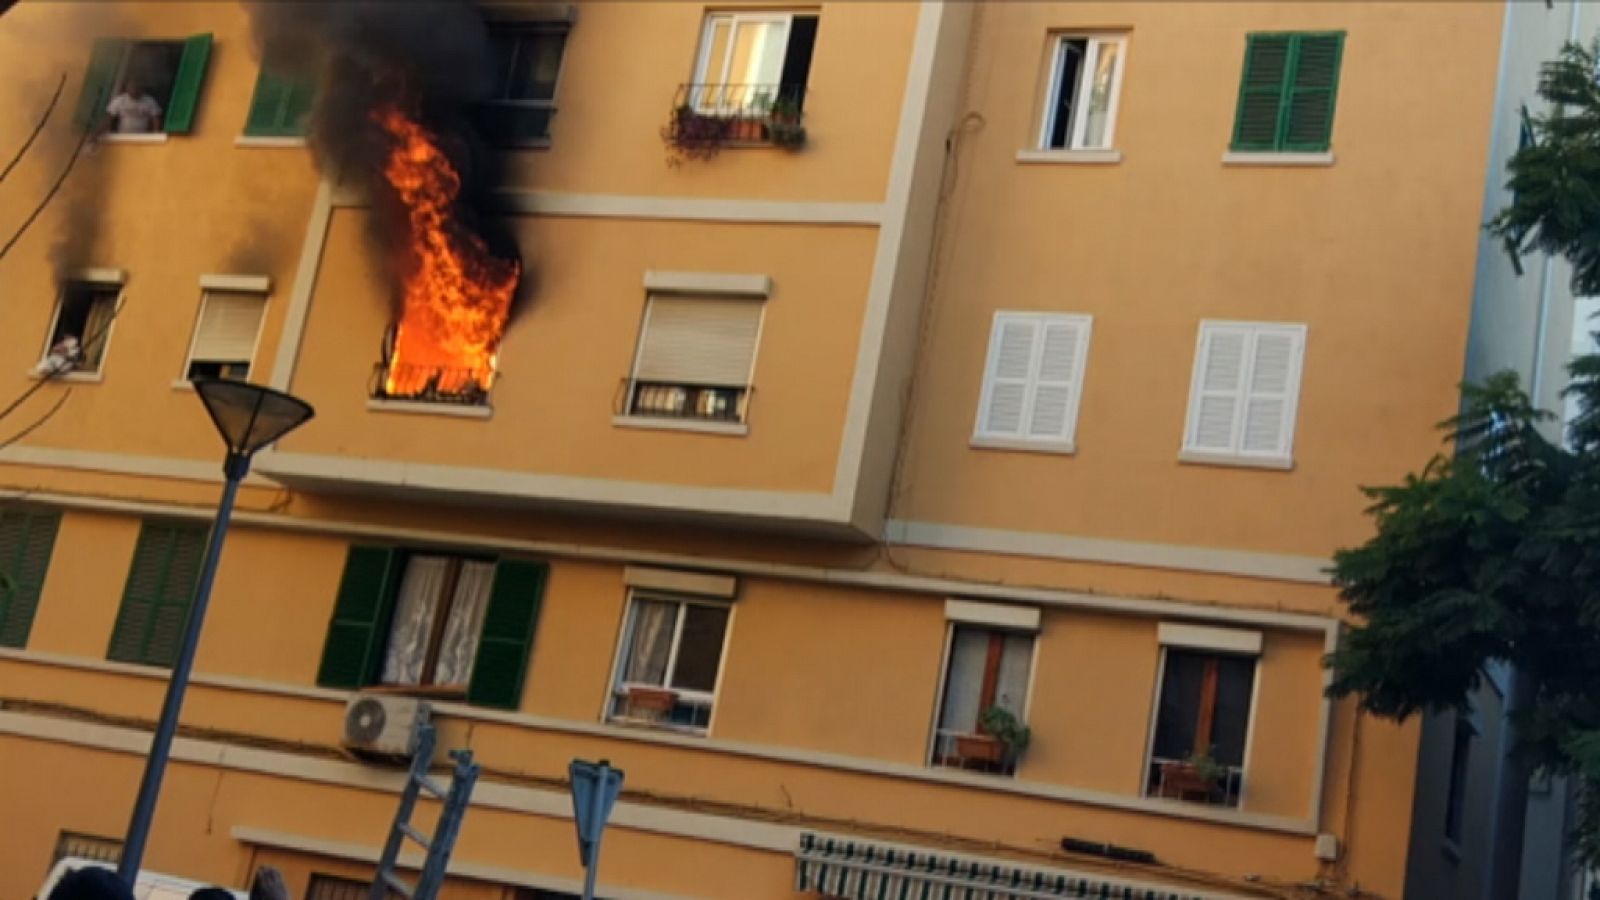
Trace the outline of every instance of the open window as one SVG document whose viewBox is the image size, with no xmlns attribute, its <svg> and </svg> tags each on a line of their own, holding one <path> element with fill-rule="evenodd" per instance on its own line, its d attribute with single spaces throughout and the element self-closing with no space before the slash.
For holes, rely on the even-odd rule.
<svg viewBox="0 0 1600 900">
<path fill-rule="evenodd" d="M 664 136 L 683 156 L 707 158 L 725 144 L 769 144 L 795 149 L 806 143 L 802 119 L 819 20 L 816 13 L 775 11 L 747 12 L 712 12 L 706 16 L 692 81 L 679 88 L 672 117 Z"/>
<path fill-rule="evenodd" d="M 192 130 L 213 38 L 209 33 L 176 40 L 132 40 L 112 38 L 96 40 L 82 86 L 75 119 L 81 129 L 104 128 L 115 135 L 185 134 Z"/>
<path fill-rule="evenodd" d="M 245 380 L 249 378 L 259 336 L 266 300 L 265 292 L 208 288 L 203 293 L 185 370 L 185 378 L 191 381 L 198 378 L 222 378 Z"/>
<path fill-rule="evenodd" d="M 1040 143 L 1042 149 L 1065 150 L 1112 149 L 1115 122 L 1126 50 L 1126 37 L 1122 35 L 1062 35 L 1056 39 L 1050 89 Z"/>
<path fill-rule="evenodd" d="M 1216 806 L 1238 807 L 1244 787 L 1245 761 L 1260 648 L 1260 634 L 1196 627 L 1163 625 L 1163 656 L 1153 736 L 1146 778 L 1146 795 Z"/>
<path fill-rule="evenodd" d="M 569 27 L 566 22 L 490 22 L 490 47 L 494 81 L 489 97 L 480 104 L 478 118 L 485 135 L 501 146 L 542 145 L 549 140 L 551 120 L 556 111 L 555 98 Z"/>
<path fill-rule="evenodd" d="M 993 725 L 1000 712 L 1019 725 L 1026 721 L 1028 690 L 1034 656 L 1035 634 L 974 624 L 958 623 L 952 628 L 932 759 L 932 764 L 1009 775 L 1015 772 L 1020 750 L 1005 741 L 1007 734 Z"/>
<path fill-rule="evenodd" d="M 744 422 L 764 302 L 750 297 L 679 294 L 652 294 L 649 298 L 638 343 L 633 371 L 627 385 L 624 416 L 659 418 L 737 424 Z"/>
<path fill-rule="evenodd" d="M 635 589 L 631 595 L 622 638 L 608 717 L 614 720 L 682 729 L 702 733 L 709 727 L 731 611 L 729 602 L 661 591 Z"/>
<path fill-rule="evenodd" d="M 101 373 L 122 288 L 120 282 L 85 280 L 68 281 L 63 288 L 41 360 L 35 369 L 36 374 L 46 377 L 58 377 L 71 374 L 94 376 Z"/>
</svg>

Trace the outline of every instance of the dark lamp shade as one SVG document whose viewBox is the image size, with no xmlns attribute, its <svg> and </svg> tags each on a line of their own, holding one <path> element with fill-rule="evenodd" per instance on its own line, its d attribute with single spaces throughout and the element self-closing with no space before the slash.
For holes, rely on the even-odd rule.
<svg viewBox="0 0 1600 900">
<path fill-rule="evenodd" d="M 224 379 L 199 379 L 194 382 L 195 389 L 228 447 L 229 454 L 247 457 L 312 418 L 315 410 L 305 401 L 283 392 L 246 382 Z"/>
</svg>

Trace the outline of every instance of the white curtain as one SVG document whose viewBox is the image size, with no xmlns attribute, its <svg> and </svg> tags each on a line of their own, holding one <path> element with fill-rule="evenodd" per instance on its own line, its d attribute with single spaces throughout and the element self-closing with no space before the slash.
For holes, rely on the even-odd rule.
<svg viewBox="0 0 1600 900">
<path fill-rule="evenodd" d="M 439 653 L 434 682 L 440 685 L 467 685 L 470 681 L 496 567 L 492 563 L 469 561 L 462 564 Z"/>
<path fill-rule="evenodd" d="M 987 630 L 969 628 L 957 628 L 951 648 L 944 701 L 940 716 L 939 729 L 950 732 L 970 733 L 976 730 L 990 636 Z"/>
<path fill-rule="evenodd" d="M 450 561 L 442 557 L 414 556 L 408 560 L 395 610 L 383 669 L 382 682 L 386 684 L 419 685 L 426 660 L 427 648 L 437 610 L 438 600 Z"/>
<path fill-rule="evenodd" d="M 1007 634 L 1004 639 L 1002 655 L 996 682 L 994 703 L 1021 719 L 1024 713 L 1034 639 L 1032 635 Z"/>
<path fill-rule="evenodd" d="M 679 604 L 648 600 L 635 600 L 633 610 L 633 632 L 622 680 L 632 683 L 664 686 L 666 677 L 666 671 Z"/>
</svg>

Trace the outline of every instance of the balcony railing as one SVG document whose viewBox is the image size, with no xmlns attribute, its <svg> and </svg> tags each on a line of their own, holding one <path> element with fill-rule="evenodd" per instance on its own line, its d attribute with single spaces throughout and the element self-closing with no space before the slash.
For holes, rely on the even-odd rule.
<svg viewBox="0 0 1600 900">
<path fill-rule="evenodd" d="M 768 144 L 794 148 L 805 142 L 803 119 L 804 86 L 786 84 L 688 83 L 680 86 L 675 97 L 671 118 L 663 136 L 674 148 L 689 156 L 711 155 L 722 146 Z"/>
<path fill-rule="evenodd" d="M 1219 765 L 1220 773 L 1201 772 L 1188 760 L 1168 759 L 1152 756 L 1148 774 L 1148 795 L 1208 805 L 1232 807 L 1238 806 L 1243 784 L 1243 767 Z"/>
<path fill-rule="evenodd" d="M 753 386 L 711 386 L 639 381 L 624 377 L 619 387 L 615 412 L 619 415 L 731 423 L 744 422 Z"/>
<path fill-rule="evenodd" d="M 463 405 L 487 405 L 489 395 L 488 386 L 481 383 L 479 370 L 472 368 L 458 368 L 405 364 L 386 365 L 381 362 L 375 365 L 369 393 L 373 399 Z"/>
<path fill-rule="evenodd" d="M 1007 752 L 1005 745 L 987 736 L 959 730 L 936 729 L 932 761 L 933 765 L 999 774 L 1009 776 L 1014 774 L 1017 760 L 1013 754 Z"/>
</svg>

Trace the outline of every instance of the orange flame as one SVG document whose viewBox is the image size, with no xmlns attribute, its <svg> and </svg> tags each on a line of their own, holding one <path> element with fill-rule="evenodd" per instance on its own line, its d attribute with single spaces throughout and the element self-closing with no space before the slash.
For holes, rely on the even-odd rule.
<svg viewBox="0 0 1600 900">
<path fill-rule="evenodd" d="M 402 307 L 384 386 L 386 395 L 460 394 L 488 390 L 494 377 L 497 350 L 506 326 L 520 274 L 520 263 L 494 257 L 483 240 L 457 223 L 451 209 L 462 188 L 460 175 L 441 149 L 437 137 L 394 105 L 377 109 L 373 118 L 394 142 L 383 172 L 407 212 L 409 263 L 402 285 Z"/>
</svg>

